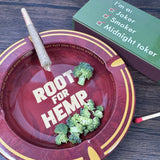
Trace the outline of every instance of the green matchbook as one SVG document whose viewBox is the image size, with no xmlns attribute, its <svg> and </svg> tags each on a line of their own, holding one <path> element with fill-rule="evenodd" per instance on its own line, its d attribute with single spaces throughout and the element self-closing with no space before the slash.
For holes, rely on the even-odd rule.
<svg viewBox="0 0 160 160">
<path fill-rule="evenodd" d="M 158 81 L 160 80 L 160 20 L 157 18 L 121 0 L 89 0 L 73 17 L 75 30 L 85 32 L 94 36 L 102 40 L 108 44 L 128 63 L 152 79 Z"/>
</svg>

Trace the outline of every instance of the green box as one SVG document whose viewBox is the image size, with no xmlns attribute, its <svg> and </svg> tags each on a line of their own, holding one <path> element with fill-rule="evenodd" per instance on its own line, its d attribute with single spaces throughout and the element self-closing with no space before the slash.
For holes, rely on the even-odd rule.
<svg viewBox="0 0 160 160">
<path fill-rule="evenodd" d="M 147 13 L 121 0 L 90 0 L 73 16 L 74 26 L 75 30 L 87 33 L 100 39 L 112 47 L 125 61 L 125 62 L 129 64 L 147 76 L 156 81 L 160 81 L 160 21 L 158 18 L 154 17 Z"/>
</svg>

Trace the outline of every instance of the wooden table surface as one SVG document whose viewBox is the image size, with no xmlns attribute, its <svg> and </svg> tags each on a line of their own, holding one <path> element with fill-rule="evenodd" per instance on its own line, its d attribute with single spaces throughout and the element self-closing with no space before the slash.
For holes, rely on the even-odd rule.
<svg viewBox="0 0 160 160">
<path fill-rule="evenodd" d="M 27 0 L 0 0 L 0 52 L 1 54 L 4 50 L 15 42 L 23 38 L 29 36 L 23 19 L 20 10 L 23 6 L 27 9 L 38 32 L 47 30 L 60 29 L 72 29 L 72 17 L 88 0 Z M 137 124 L 132 123 L 130 128 L 125 137 L 115 150 L 107 157 L 103 160 L 160 160 L 160 118 L 156 118 L 151 120 L 150 120 Z M 135 116 L 141 116 L 160 111 L 160 84 L 151 80 L 129 66 L 128 67 L 134 80 L 136 95 L 136 101 Z M 127 2 L 141 9 L 158 18 L 160 18 L 160 0 L 124 0 Z M 4 158 L 0 155 L 0 160 L 4 160 Z"/>
</svg>

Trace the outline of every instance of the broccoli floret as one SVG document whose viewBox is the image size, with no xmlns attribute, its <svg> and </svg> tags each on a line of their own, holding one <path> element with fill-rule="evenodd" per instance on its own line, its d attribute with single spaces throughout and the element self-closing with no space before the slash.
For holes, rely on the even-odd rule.
<svg viewBox="0 0 160 160">
<path fill-rule="evenodd" d="M 68 139 L 67 135 L 68 131 L 68 126 L 65 124 L 61 123 L 57 125 L 56 126 L 54 132 L 57 133 L 58 133 L 58 134 L 55 139 L 57 145 L 59 145 L 63 143 L 67 143 Z"/>
<path fill-rule="evenodd" d="M 80 137 L 80 134 L 75 132 L 73 132 L 69 137 L 69 141 L 74 144 L 81 143 L 82 141 Z"/>
<path fill-rule="evenodd" d="M 62 133 L 67 134 L 68 130 L 68 126 L 66 124 L 62 123 L 61 123 L 57 125 L 56 126 L 54 132 L 57 133 Z"/>
<path fill-rule="evenodd" d="M 80 115 L 76 113 L 76 115 L 75 113 L 72 117 L 70 116 L 67 120 L 67 124 L 69 127 L 73 127 L 74 126 L 79 122 L 79 117 Z"/>
<path fill-rule="evenodd" d="M 85 117 L 81 116 L 79 118 L 79 123 L 83 125 L 83 126 L 90 125 L 92 123 L 92 119 L 90 118 Z"/>
<path fill-rule="evenodd" d="M 81 116 L 85 117 L 90 118 L 91 114 L 87 108 L 83 108 L 83 110 L 81 107 L 80 114 Z"/>
<path fill-rule="evenodd" d="M 70 133 L 74 133 L 72 132 L 77 133 L 83 133 L 83 128 L 82 124 L 78 123 L 77 122 L 76 126 L 70 127 Z"/>
<path fill-rule="evenodd" d="M 93 67 L 89 66 L 91 65 L 85 62 L 81 62 L 78 66 L 75 67 L 73 71 L 74 77 L 75 77 L 79 78 L 78 83 L 80 85 L 84 85 L 85 84 L 85 80 L 88 79 L 89 80 L 93 75 L 93 69 L 94 71 Z"/>
<path fill-rule="evenodd" d="M 87 128 L 88 131 L 91 132 L 95 130 L 93 122 L 93 121 L 92 119 L 92 124 L 88 125 Z"/>
<path fill-rule="evenodd" d="M 104 110 L 103 106 L 100 105 L 96 107 L 96 109 L 102 112 L 104 111 Z"/>
<path fill-rule="evenodd" d="M 93 111 L 93 115 L 96 117 L 101 118 L 103 117 L 103 115 L 102 111 L 98 110 L 97 109 L 94 113 Z"/>
<path fill-rule="evenodd" d="M 100 124 L 100 119 L 98 117 L 94 117 L 92 120 L 92 123 L 91 124 L 86 126 L 83 131 L 85 137 L 89 132 L 95 131 L 93 130 L 97 129 Z"/>
<path fill-rule="evenodd" d="M 87 103 L 84 104 L 84 108 L 86 108 L 91 111 L 95 110 L 94 103 L 92 99 L 89 99 Z"/>
<path fill-rule="evenodd" d="M 94 117 L 93 120 L 94 131 L 97 127 L 98 129 L 98 127 L 100 124 L 100 119 L 98 117 Z"/>
<path fill-rule="evenodd" d="M 84 132 L 84 136 L 85 136 L 90 132 L 88 128 L 85 128 L 83 134 Z"/>
<path fill-rule="evenodd" d="M 71 117 L 70 115 L 66 121 L 67 126 L 74 126 L 74 123 L 73 125 L 71 121 Z"/>
<path fill-rule="evenodd" d="M 63 143 L 67 143 L 68 142 L 68 138 L 67 135 L 68 134 L 60 133 L 56 136 L 55 141 L 57 145 L 61 145 Z"/>
<path fill-rule="evenodd" d="M 94 131 L 97 127 L 98 129 L 98 127 L 100 124 L 100 119 L 98 117 L 94 117 L 92 120 L 92 122 L 89 126 L 88 124 L 84 130 L 84 135 L 86 136 L 88 133 Z"/>
</svg>

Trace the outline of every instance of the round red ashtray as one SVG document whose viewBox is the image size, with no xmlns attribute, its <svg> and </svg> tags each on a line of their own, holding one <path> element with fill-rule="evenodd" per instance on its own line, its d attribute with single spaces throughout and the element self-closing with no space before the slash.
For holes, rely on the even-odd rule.
<svg viewBox="0 0 160 160">
<path fill-rule="evenodd" d="M 127 132 L 133 117 L 135 102 L 135 96 L 134 85 L 130 74 L 124 62 L 113 49 L 101 41 L 93 37 L 83 33 L 67 30 L 52 30 L 40 33 L 42 39 L 48 54 L 52 62 L 51 72 L 46 72 L 41 67 L 31 41 L 28 37 L 17 42 L 4 51 L 0 56 L 0 110 L 0 125 L 1 129 L 0 136 L 0 151 L 6 158 L 11 159 L 40 160 L 38 159 L 55 160 L 94 160 L 92 159 L 100 160 L 107 156 L 119 143 Z M 60 145 L 55 144 L 55 135 L 54 130 L 56 125 L 60 123 L 65 123 L 69 116 L 79 112 L 83 105 L 88 99 L 92 99 L 96 105 L 102 105 L 104 108 L 104 116 L 101 120 L 101 125 L 95 131 L 91 132 L 86 136 L 82 136 L 82 143 L 78 144 L 69 143 Z M 77 84 L 78 79 L 73 77 L 73 69 L 81 62 L 88 62 L 94 69 L 94 73 L 92 78 L 86 81 L 85 85 L 81 86 Z"/>
</svg>

